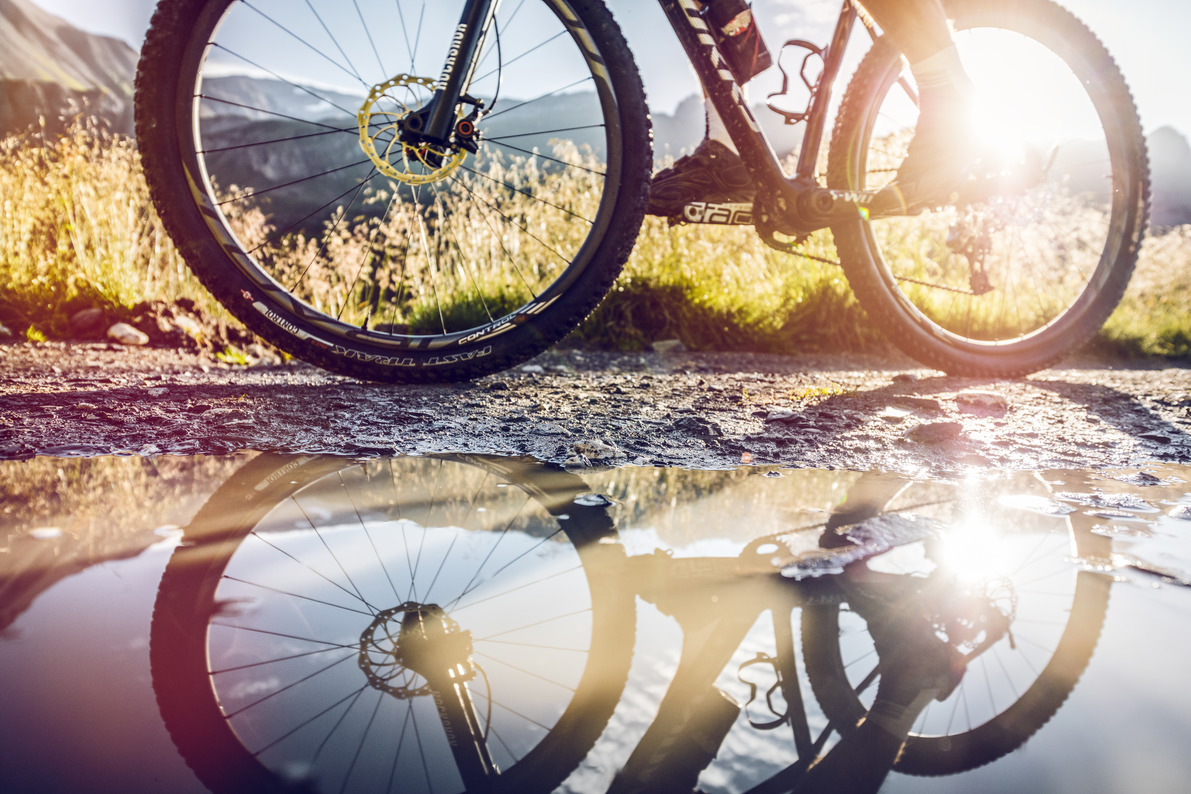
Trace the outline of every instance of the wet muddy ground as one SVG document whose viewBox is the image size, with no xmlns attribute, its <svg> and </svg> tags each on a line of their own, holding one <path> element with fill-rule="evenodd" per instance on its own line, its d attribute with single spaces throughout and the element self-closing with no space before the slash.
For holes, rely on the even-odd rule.
<svg viewBox="0 0 1191 794">
<path fill-rule="evenodd" d="M 524 367 L 467 384 L 396 387 L 359 382 L 296 363 L 237 366 L 178 351 L 97 344 L 0 345 L 0 459 L 48 455 L 84 456 L 120 452 L 151 454 L 218 454 L 240 449 L 368 455 L 450 452 L 518 453 L 570 466 L 631 464 L 715 468 L 746 463 L 904 471 L 943 471 L 972 466 L 1021 469 L 1115 466 L 1191 459 L 1191 369 L 1076 363 L 1019 380 L 991 381 L 952 378 L 917 368 L 910 360 L 858 356 L 800 357 L 685 353 L 616 354 L 574 351 L 550 352 Z"/>
</svg>

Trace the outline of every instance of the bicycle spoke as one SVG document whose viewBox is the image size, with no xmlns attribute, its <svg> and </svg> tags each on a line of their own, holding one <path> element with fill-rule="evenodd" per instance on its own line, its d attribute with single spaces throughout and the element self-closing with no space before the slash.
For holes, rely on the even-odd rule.
<svg viewBox="0 0 1191 794">
<path fill-rule="evenodd" d="M 267 695 L 232 711 L 225 712 L 225 719 L 233 719 L 249 710 L 261 705 L 276 697 L 286 693 L 295 688 L 335 668 L 344 662 L 353 658 L 353 656 L 345 656 L 337 661 L 313 672 L 287 685 L 275 690 Z"/>
<path fill-rule="evenodd" d="M 293 32 L 286 26 L 245 0 L 244 5 L 251 9 L 278 29 L 287 34 L 318 56 L 357 81 L 363 85 L 367 85 L 358 72 L 353 69 L 349 69 L 312 45 L 302 37 Z M 325 31 L 325 24 L 307 1 L 307 5 L 322 24 Z"/>
</svg>

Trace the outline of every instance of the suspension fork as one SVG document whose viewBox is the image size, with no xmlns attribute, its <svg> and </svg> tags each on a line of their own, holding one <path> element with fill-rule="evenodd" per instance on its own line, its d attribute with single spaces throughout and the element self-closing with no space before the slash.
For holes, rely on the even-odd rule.
<svg viewBox="0 0 1191 794">
<path fill-rule="evenodd" d="M 406 117 L 405 131 L 426 142 L 442 145 L 448 142 L 454 130 L 457 107 L 473 76 L 483 44 L 494 19 L 500 0 L 467 0 L 452 39 L 442 73 L 436 83 L 434 95 L 423 109 Z"/>
<path fill-rule="evenodd" d="M 460 631 L 438 605 L 429 604 L 404 612 L 395 661 L 426 679 L 459 773 L 468 792 L 490 791 L 499 770 L 489 752 L 486 741 L 486 729 L 482 726 L 468 688 L 468 682 L 474 678 L 477 669 L 471 660 L 473 649 L 471 632 Z"/>
</svg>

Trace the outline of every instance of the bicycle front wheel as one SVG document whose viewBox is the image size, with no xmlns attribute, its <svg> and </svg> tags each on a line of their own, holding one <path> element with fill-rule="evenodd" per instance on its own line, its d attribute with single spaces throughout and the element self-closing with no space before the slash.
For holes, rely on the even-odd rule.
<svg viewBox="0 0 1191 794">
<path fill-rule="evenodd" d="M 1138 255 L 1147 218 L 1149 193 L 1146 147 L 1133 100 L 1116 64 L 1095 36 L 1077 18 L 1047 0 L 1014 0 L 989 4 L 975 0 L 945 1 L 954 22 L 956 44 L 978 91 L 982 148 L 1001 160 L 1028 164 L 1034 178 L 1014 190 L 905 217 L 852 220 L 832 226 L 840 259 L 856 296 L 872 320 L 903 350 L 923 363 L 953 374 L 1007 376 L 1026 374 L 1052 364 L 1097 331 L 1121 299 Z M 831 187 L 846 190 L 878 190 L 894 176 L 916 127 L 917 109 L 913 81 L 899 53 L 883 38 L 865 57 L 845 95 L 830 148 L 828 180 Z"/>
<path fill-rule="evenodd" d="M 450 64 L 464 2 L 358 0 L 349 5 L 327 0 L 161 0 L 146 38 L 136 83 L 137 134 L 150 191 L 161 218 L 184 258 L 210 292 L 250 329 L 294 356 L 343 374 L 384 381 L 458 380 L 497 371 L 535 355 L 570 331 L 607 293 L 630 251 L 642 221 L 651 165 L 649 122 L 641 81 L 622 35 L 603 3 L 592 0 L 529 0 L 500 3 L 473 64 L 460 106 L 449 110 L 450 140 L 432 146 L 411 132 Z"/>
</svg>

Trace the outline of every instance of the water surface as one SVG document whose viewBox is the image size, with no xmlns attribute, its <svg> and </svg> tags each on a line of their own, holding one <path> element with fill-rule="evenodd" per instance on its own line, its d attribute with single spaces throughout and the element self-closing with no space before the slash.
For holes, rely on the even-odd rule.
<svg viewBox="0 0 1191 794">
<path fill-rule="evenodd" d="M 1191 692 L 1180 680 L 1190 659 L 1191 467 L 1160 465 L 1120 472 L 975 473 L 938 481 L 883 473 L 748 468 L 732 471 L 633 468 L 571 473 L 527 459 L 469 456 L 374 459 L 246 454 L 219 458 L 45 458 L 0 464 L 0 704 L 0 780 L 7 791 L 691 791 L 788 791 L 814 784 L 805 767 L 817 757 L 873 765 L 875 756 L 853 747 L 883 679 L 920 695 L 902 756 L 880 791 L 1177 791 L 1191 772 L 1184 747 L 1191 723 Z"/>
</svg>

